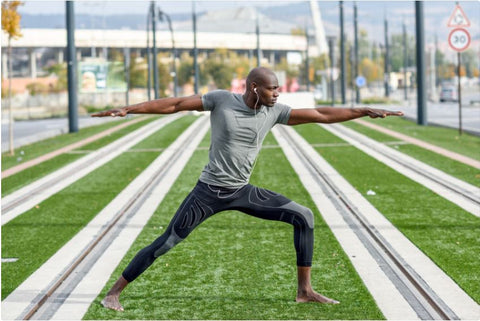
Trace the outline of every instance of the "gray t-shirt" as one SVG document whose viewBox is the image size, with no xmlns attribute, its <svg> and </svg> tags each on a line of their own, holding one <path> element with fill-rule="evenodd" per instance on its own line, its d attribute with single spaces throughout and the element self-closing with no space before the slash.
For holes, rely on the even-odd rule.
<svg viewBox="0 0 480 321">
<path fill-rule="evenodd" d="M 291 108 L 286 105 L 277 103 L 272 107 L 263 106 L 256 110 L 251 109 L 244 103 L 242 94 L 236 94 L 223 90 L 216 90 L 202 96 L 203 109 L 211 112 L 210 120 L 211 124 L 211 143 L 209 151 L 209 163 L 205 166 L 199 180 L 210 185 L 234 188 L 242 187 L 248 183 L 251 171 L 264 139 L 271 128 L 277 123 L 286 124 L 290 116 Z"/>
</svg>

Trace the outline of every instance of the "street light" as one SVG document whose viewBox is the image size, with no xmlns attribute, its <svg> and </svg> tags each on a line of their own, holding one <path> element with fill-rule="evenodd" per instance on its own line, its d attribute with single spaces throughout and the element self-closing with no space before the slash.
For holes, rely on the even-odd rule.
<svg viewBox="0 0 480 321">
<path fill-rule="evenodd" d="M 173 70 L 171 75 L 172 75 L 174 82 L 174 96 L 177 97 L 177 91 L 178 85 L 177 81 L 176 64 L 176 55 L 177 57 L 174 38 L 174 34 L 173 30 L 170 16 L 161 10 L 159 8 L 159 21 L 163 22 L 165 17 L 167 21 L 169 29 L 171 34 L 172 48 L 173 59 L 172 68 Z"/>
</svg>

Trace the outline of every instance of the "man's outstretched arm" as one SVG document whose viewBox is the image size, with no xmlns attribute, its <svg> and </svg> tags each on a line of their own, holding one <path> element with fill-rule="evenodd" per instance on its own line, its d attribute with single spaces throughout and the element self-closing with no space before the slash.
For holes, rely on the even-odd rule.
<svg viewBox="0 0 480 321">
<path fill-rule="evenodd" d="M 194 96 L 182 97 L 176 97 L 162 98 L 120 108 L 112 109 L 92 114 L 92 117 L 120 116 L 122 117 L 128 114 L 170 114 L 182 111 L 203 111 L 203 103 L 200 95 L 192 95 Z"/>
<path fill-rule="evenodd" d="M 346 121 L 366 116 L 373 118 L 384 118 L 388 116 L 403 116 L 403 112 L 369 108 L 346 108 L 324 107 L 318 107 L 320 108 L 296 109 L 292 109 L 288 123 L 288 125 L 295 125 L 307 123 L 333 123 Z"/>
</svg>

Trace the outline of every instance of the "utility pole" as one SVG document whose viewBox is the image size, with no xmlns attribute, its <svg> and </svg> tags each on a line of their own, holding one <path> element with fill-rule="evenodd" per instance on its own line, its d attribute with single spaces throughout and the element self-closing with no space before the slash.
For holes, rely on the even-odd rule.
<svg viewBox="0 0 480 321">
<path fill-rule="evenodd" d="M 357 4 L 358 3 L 354 2 L 354 43 L 355 50 L 354 54 L 355 66 L 355 78 L 359 76 L 359 60 L 358 53 L 359 55 L 358 40 L 358 23 L 357 8 Z M 357 104 L 360 103 L 360 91 L 358 86 L 355 86 L 356 99 L 355 100 Z"/>
<path fill-rule="evenodd" d="M 193 17 L 192 15 L 193 24 L 194 44 L 194 88 L 195 94 L 199 94 L 199 77 L 198 58 L 197 37 L 196 15 L 195 6 L 195 0 L 193 0 L 192 3 L 192 11 Z"/>
<path fill-rule="evenodd" d="M 126 104 L 128 107 L 129 103 L 129 92 L 130 72 L 130 48 L 126 47 L 124 49 L 124 67 L 125 71 L 126 91 Z"/>
<path fill-rule="evenodd" d="M 404 58 L 404 67 L 403 74 L 404 82 L 403 80 L 404 90 L 404 100 L 406 101 L 408 100 L 407 93 L 407 76 L 408 56 L 408 50 L 407 37 L 405 20 L 403 20 L 402 31 L 403 29 L 403 40 L 404 54 L 403 52 Z"/>
<path fill-rule="evenodd" d="M 424 40 L 424 29 L 423 6 L 423 1 L 416 0 L 415 3 L 416 29 L 416 44 L 417 42 L 416 51 L 417 75 L 417 124 L 422 125 L 427 125 L 426 105 L 425 84 L 425 73 Z"/>
<path fill-rule="evenodd" d="M 153 50 L 153 71 L 154 91 L 154 95 L 155 99 L 159 99 L 159 84 L 158 75 L 157 56 L 156 35 L 156 18 L 155 1 L 151 1 L 151 10 L 152 20 L 153 42 L 153 46 L 152 44 Z"/>
<path fill-rule="evenodd" d="M 306 48 L 305 53 L 305 67 L 306 73 L 305 71 L 306 77 L 306 90 L 309 91 L 310 91 L 310 76 L 309 57 L 309 40 L 308 29 L 305 25 Z"/>
<path fill-rule="evenodd" d="M 150 37 L 151 14 L 151 12 L 150 7 L 147 16 L 147 92 L 149 102 L 151 99 L 151 86 L 152 88 L 151 79 L 151 63 L 152 65 L 151 58 Z"/>
<path fill-rule="evenodd" d="M 261 63 L 261 56 L 260 41 L 260 37 L 259 18 L 259 13 L 257 8 L 256 10 L 256 33 L 257 57 L 257 67 L 260 67 Z"/>
<path fill-rule="evenodd" d="M 345 50 L 344 27 L 344 20 L 343 1 L 339 1 L 340 11 L 340 55 L 341 71 L 340 75 L 341 85 L 341 98 L 342 104 L 346 104 L 346 73 Z"/>
<path fill-rule="evenodd" d="M 336 105 L 335 104 L 335 90 L 334 75 L 333 75 L 336 62 L 335 61 L 335 37 L 333 36 L 329 36 L 328 39 L 329 52 L 330 64 L 330 78 L 331 92 L 332 106 Z"/>
<path fill-rule="evenodd" d="M 385 93 L 385 97 L 389 97 L 390 93 L 389 86 L 389 51 L 388 30 L 388 23 L 386 18 L 385 16 L 384 23 L 384 27 L 385 45 L 385 49 L 384 70 L 384 81 Z"/>
<path fill-rule="evenodd" d="M 66 15 L 67 37 L 67 61 L 68 69 L 67 67 L 68 77 L 68 108 L 69 130 L 70 133 L 78 132 L 78 113 L 77 90 L 77 85 L 76 70 L 77 66 L 76 55 L 76 51 L 74 35 L 75 31 L 74 18 L 74 1 L 66 1 Z"/>
<path fill-rule="evenodd" d="M 178 85 L 177 75 L 176 70 L 176 56 L 177 56 L 176 52 L 176 48 L 174 38 L 174 33 L 172 25 L 170 16 L 164 12 L 160 10 L 159 11 L 159 17 L 160 21 L 163 21 L 164 16 L 167 21 L 168 25 L 170 33 L 171 33 L 172 49 L 173 62 L 172 63 L 172 73 L 171 75 L 174 81 L 174 96 L 177 97 L 178 95 L 177 89 Z"/>
</svg>

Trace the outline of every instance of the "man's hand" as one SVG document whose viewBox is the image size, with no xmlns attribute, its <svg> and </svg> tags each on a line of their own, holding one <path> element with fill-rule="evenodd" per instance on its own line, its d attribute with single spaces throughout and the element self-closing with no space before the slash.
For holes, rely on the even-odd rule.
<svg viewBox="0 0 480 321">
<path fill-rule="evenodd" d="M 367 114 L 370 118 L 384 118 L 388 116 L 403 116 L 403 112 L 399 111 L 391 111 L 380 109 L 378 109 L 366 108 Z"/>
<path fill-rule="evenodd" d="M 109 116 L 114 117 L 118 116 L 123 117 L 127 115 L 127 111 L 125 108 L 122 108 L 118 109 L 112 109 L 105 111 L 95 113 L 90 116 L 93 117 L 107 117 Z"/>
</svg>

